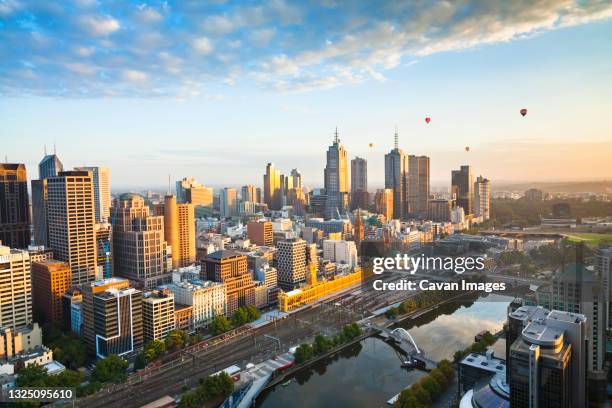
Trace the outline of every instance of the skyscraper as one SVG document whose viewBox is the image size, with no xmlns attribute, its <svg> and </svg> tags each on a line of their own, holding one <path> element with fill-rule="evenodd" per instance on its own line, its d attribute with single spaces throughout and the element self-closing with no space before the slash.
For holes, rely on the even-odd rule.
<svg viewBox="0 0 612 408">
<path fill-rule="evenodd" d="M 253 185 L 249 184 L 249 185 L 242 186 L 241 191 L 241 198 L 243 202 L 248 202 L 255 203 L 257 202 L 256 193 L 256 187 Z"/>
<path fill-rule="evenodd" d="M 89 352 L 99 358 L 104 358 L 111 354 L 116 354 L 120 356 L 132 353 L 142 347 L 143 341 L 142 302 L 142 292 L 131 287 L 126 279 L 111 278 L 88 283 L 83 286 L 82 315 L 83 319 L 82 329 L 84 341 Z"/>
<path fill-rule="evenodd" d="M 344 147 L 340 142 L 337 127 L 336 129 L 333 143 L 328 149 L 326 166 L 324 170 L 324 186 L 327 196 L 325 218 L 335 218 L 338 213 L 345 213 L 348 208 L 348 196 L 349 188 L 348 167 L 347 152 Z"/>
<path fill-rule="evenodd" d="M 307 242 L 301 239 L 295 238 L 277 242 L 277 259 L 278 281 L 279 286 L 285 291 L 289 291 L 294 289 L 306 281 L 306 254 Z"/>
<path fill-rule="evenodd" d="M 48 246 L 47 204 L 48 195 L 47 184 L 47 179 L 31 180 L 32 204 L 32 221 L 34 233 L 34 241 L 35 245 Z"/>
<path fill-rule="evenodd" d="M 459 170 L 453 170 L 451 174 L 451 193 L 455 195 L 456 201 L 456 205 L 463 208 L 466 215 L 473 214 L 473 198 L 474 194 L 473 187 L 473 177 L 470 165 L 462 165 Z"/>
<path fill-rule="evenodd" d="M 295 169 L 292 169 L 290 175 L 291 175 L 293 188 L 302 189 L 302 177 L 300 172 L 297 168 L 293 168 Z"/>
<path fill-rule="evenodd" d="M 220 214 L 221 218 L 227 218 L 232 217 L 238 215 L 238 210 L 237 193 L 235 188 L 227 188 L 222 189 L 220 193 Z"/>
<path fill-rule="evenodd" d="M 172 195 L 166 195 L 164 201 L 164 207 L 163 211 L 164 219 L 164 234 L 167 244 L 171 246 L 172 252 L 172 262 L 173 268 L 178 268 L 188 266 L 195 262 L 195 226 L 194 205 L 187 203 L 177 203 L 176 197 Z"/>
<path fill-rule="evenodd" d="M 18 164 L 0 163 L 0 240 L 4 245 L 14 248 L 26 248 L 30 243 L 30 225 L 29 199 L 27 185 L 27 178 L 26 169 L 24 164 Z"/>
<path fill-rule="evenodd" d="M 430 159 L 426 156 L 422 156 L 408 155 L 408 217 L 423 219 L 427 218 L 428 206 L 427 207 L 430 191 Z"/>
<path fill-rule="evenodd" d="M 48 199 L 47 213 L 48 221 L 49 246 L 53 249 L 55 259 L 67 262 L 72 270 L 72 283 L 76 285 L 86 283 L 95 280 L 97 275 L 97 250 L 95 228 L 95 210 L 92 173 L 87 171 L 66 171 L 47 179 Z"/>
<path fill-rule="evenodd" d="M 98 223 L 109 220 L 111 203 L 110 182 L 109 167 L 95 167 L 75 167 L 75 170 L 80 171 L 87 171 L 91 172 L 93 181 L 96 222 Z"/>
<path fill-rule="evenodd" d="M 269 209 L 274 210 L 279 210 L 282 204 L 281 191 L 281 183 L 279 170 L 275 169 L 273 162 L 266 165 L 266 172 L 263 177 L 264 179 L 264 203 L 267 204 Z"/>
<path fill-rule="evenodd" d="M 407 155 L 399 147 L 397 129 L 394 138 L 394 149 L 385 155 L 385 189 L 393 189 L 393 209 L 392 218 L 405 220 L 408 216 L 408 173 L 409 167 Z"/>
<path fill-rule="evenodd" d="M 41 161 L 38 166 L 39 174 L 39 179 L 42 180 L 48 178 L 57 176 L 61 172 L 63 171 L 63 164 L 55 153 L 50 155 L 46 154 L 46 148 L 45 150 L 45 155 Z"/>
<path fill-rule="evenodd" d="M 32 323 L 32 297 L 30 267 L 31 268 L 29 255 L 28 251 L 10 248 L 0 244 L 0 281 L 3 283 L 0 286 L 0 327 L 15 330 L 26 327 Z"/>
<path fill-rule="evenodd" d="M 53 260 L 47 260 L 38 262 L 32 262 L 31 267 L 31 281 L 34 308 L 40 313 L 45 316 L 46 322 L 52 322 L 61 323 L 63 314 L 62 309 L 62 297 L 72 285 L 72 274 L 69 265 L 65 262 Z"/>
<path fill-rule="evenodd" d="M 481 176 L 478 176 L 474 184 L 474 212 L 477 217 L 482 217 L 483 220 L 488 220 L 490 217 L 490 184 L 489 180 Z"/>
<path fill-rule="evenodd" d="M 390 187 L 385 189 L 378 189 L 375 196 L 375 204 L 377 213 L 384 215 L 387 221 L 393 219 L 394 203 L 394 191 Z"/>
<path fill-rule="evenodd" d="M 368 209 L 369 199 L 369 195 L 367 189 L 367 160 L 359 157 L 356 157 L 351 160 L 351 209 L 353 210 L 358 208 L 366 210 Z"/>
<path fill-rule="evenodd" d="M 119 275 L 138 283 L 145 288 L 151 288 L 170 280 L 170 276 L 167 270 L 168 251 L 166 242 L 164 238 L 164 217 L 150 215 L 149 208 L 142 197 L 135 194 L 122 194 L 111 209 L 113 224 L 113 253 L 114 271 Z"/>
<path fill-rule="evenodd" d="M 190 203 L 195 206 L 212 207 L 213 203 L 213 189 L 205 186 L 199 183 L 192 177 L 186 177 L 176 183 L 177 202 L 182 203 Z"/>
</svg>

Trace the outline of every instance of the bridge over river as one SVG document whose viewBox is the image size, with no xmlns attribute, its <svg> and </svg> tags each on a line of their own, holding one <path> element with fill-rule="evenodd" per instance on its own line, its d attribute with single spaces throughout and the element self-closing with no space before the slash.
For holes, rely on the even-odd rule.
<svg viewBox="0 0 612 408">
<path fill-rule="evenodd" d="M 373 326 L 375 329 L 380 330 L 379 336 L 381 337 L 386 341 L 391 343 L 396 347 L 400 348 L 409 359 L 405 361 L 416 361 L 414 368 L 419 368 L 429 372 L 437 366 L 437 362 L 427 357 L 424 351 L 420 348 L 418 346 L 416 342 L 409 332 L 403 328 L 398 328 L 392 329 L 383 327 Z"/>
</svg>

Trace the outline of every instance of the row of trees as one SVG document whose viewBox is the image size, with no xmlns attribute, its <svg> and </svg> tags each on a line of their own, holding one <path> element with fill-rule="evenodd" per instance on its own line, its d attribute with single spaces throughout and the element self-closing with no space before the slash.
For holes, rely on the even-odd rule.
<svg viewBox="0 0 612 408">
<path fill-rule="evenodd" d="M 436 368 L 416 382 L 409 388 L 401 392 L 397 400 L 394 405 L 394 408 L 424 408 L 428 407 L 450 386 L 455 374 L 454 368 L 451 362 L 445 359 L 439 362 Z"/>
<path fill-rule="evenodd" d="M 234 390 L 234 383 L 231 377 L 227 373 L 223 372 L 214 376 L 209 376 L 204 379 L 200 379 L 200 383 L 195 391 L 190 392 L 183 395 L 178 406 L 180 408 L 197 408 L 205 406 L 205 405 L 228 397 Z"/>
<path fill-rule="evenodd" d="M 332 337 L 325 336 L 319 333 L 315 338 L 312 344 L 304 343 L 297 348 L 294 356 L 296 364 L 301 364 L 317 356 L 323 355 L 333 348 L 350 341 L 358 337 L 362 334 L 362 330 L 356 322 L 343 326 L 343 330 Z"/>
<path fill-rule="evenodd" d="M 149 363 L 163 356 L 167 352 L 171 353 L 180 350 L 189 345 L 201 341 L 201 335 L 197 334 L 191 336 L 185 331 L 176 329 L 169 332 L 164 341 L 155 339 L 147 343 L 144 347 L 142 353 L 138 355 L 135 361 L 135 369 L 142 369 Z"/>
<path fill-rule="evenodd" d="M 496 339 L 494 335 L 487 331 L 480 339 L 478 342 L 475 342 L 471 345 L 463 350 L 459 350 L 454 353 L 453 359 L 456 364 L 463 359 L 463 358 L 471 353 L 484 353 L 489 346 L 493 345 L 496 341 Z"/>
<path fill-rule="evenodd" d="M 221 334 L 250 322 L 257 320 L 260 316 L 260 311 L 254 306 L 248 305 L 243 307 L 239 307 L 232 316 L 231 321 L 222 315 L 215 317 L 209 327 L 210 332 L 215 336 Z"/>
<path fill-rule="evenodd" d="M 425 308 L 431 306 L 444 300 L 449 294 L 443 291 L 422 291 L 412 298 L 404 301 L 397 306 L 388 310 L 385 315 L 390 318 L 410 313 L 421 308 Z"/>
</svg>

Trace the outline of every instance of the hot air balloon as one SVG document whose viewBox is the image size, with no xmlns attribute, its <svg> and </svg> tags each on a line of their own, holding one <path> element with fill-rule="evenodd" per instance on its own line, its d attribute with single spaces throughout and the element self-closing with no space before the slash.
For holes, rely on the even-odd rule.
<svg viewBox="0 0 612 408">
<path fill-rule="evenodd" d="M 373 143 L 369 143 L 369 147 L 372 148 L 373 148 L 374 144 Z"/>
<path fill-rule="evenodd" d="M 520 113 L 523 117 L 526 116 L 527 112 L 527 109 L 526 108 L 522 108 L 520 111 Z"/>
<path fill-rule="evenodd" d="M 469 152 L 470 151 L 470 147 L 468 146 L 466 146 L 465 149 L 466 152 Z"/>
<path fill-rule="evenodd" d="M 430 117 L 426 117 L 425 120 L 426 123 L 429 124 L 431 120 L 431 118 Z"/>
</svg>

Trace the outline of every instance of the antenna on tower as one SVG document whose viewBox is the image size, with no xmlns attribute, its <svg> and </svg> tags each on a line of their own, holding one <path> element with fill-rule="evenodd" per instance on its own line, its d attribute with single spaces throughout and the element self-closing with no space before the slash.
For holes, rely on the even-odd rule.
<svg viewBox="0 0 612 408">
<path fill-rule="evenodd" d="M 53 154 L 56 155 L 56 145 L 54 142 L 53 149 Z"/>
<path fill-rule="evenodd" d="M 395 149 L 397 149 L 399 148 L 398 135 L 398 129 L 396 124 L 395 128 L 394 139 L 394 145 Z"/>
<path fill-rule="evenodd" d="M 171 176 L 172 175 L 168 174 L 168 188 L 167 195 L 171 195 Z"/>
<path fill-rule="evenodd" d="M 334 143 L 338 144 L 340 142 L 339 138 L 338 129 L 336 126 L 334 136 Z"/>
<path fill-rule="evenodd" d="M 47 147 L 45 143 L 44 148 L 44 154 L 46 157 L 47 153 Z"/>
</svg>

